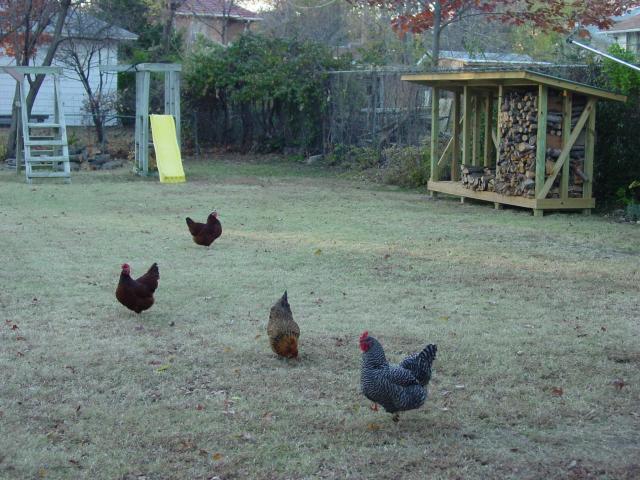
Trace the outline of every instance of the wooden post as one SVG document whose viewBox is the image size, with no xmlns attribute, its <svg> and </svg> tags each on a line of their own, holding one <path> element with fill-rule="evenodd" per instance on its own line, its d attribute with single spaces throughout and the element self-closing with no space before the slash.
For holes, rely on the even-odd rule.
<svg viewBox="0 0 640 480">
<path fill-rule="evenodd" d="M 493 92 L 489 92 L 488 96 L 485 99 L 484 111 L 485 115 L 484 144 L 484 160 L 483 162 L 485 167 L 490 167 L 493 150 L 492 128 L 493 116 Z"/>
<path fill-rule="evenodd" d="M 474 95 L 474 105 L 473 110 L 474 114 L 473 121 L 473 131 L 472 162 L 474 166 L 480 166 L 480 143 L 481 137 L 480 133 L 481 127 L 481 113 L 482 115 L 481 103 L 484 99 L 479 95 Z"/>
<path fill-rule="evenodd" d="M 141 70 L 136 72 L 136 130 L 135 134 L 136 142 L 136 164 L 139 174 L 148 175 L 149 131 L 149 98 L 150 76 L 150 71 Z"/>
<path fill-rule="evenodd" d="M 547 117 L 548 99 L 548 87 L 545 85 L 539 85 L 538 102 L 538 124 L 536 154 L 536 161 L 535 198 L 540 198 L 539 194 L 544 186 L 545 182 L 546 154 Z M 536 215 L 536 210 L 533 214 Z"/>
<path fill-rule="evenodd" d="M 452 153 L 451 176 L 451 181 L 459 181 L 460 179 L 460 126 L 460 111 L 461 105 L 460 92 L 456 91 L 454 94 L 453 111 L 453 134 Z"/>
<path fill-rule="evenodd" d="M 472 124 L 471 126 L 472 118 L 472 113 L 473 109 L 471 100 L 470 89 L 466 84 L 463 91 L 464 99 L 463 122 L 462 149 L 462 165 L 472 165 Z"/>
<path fill-rule="evenodd" d="M 562 141 L 563 149 L 568 144 L 571 133 L 572 121 L 572 93 L 565 90 L 563 93 L 563 110 L 562 133 Z M 570 159 L 568 159 L 563 166 L 560 187 L 560 195 L 561 199 L 566 200 L 568 197 L 568 187 L 570 172 Z"/>
<path fill-rule="evenodd" d="M 501 133 L 501 124 L 502 106 L 504 99 L 504 88 L 501 83 L 498 87 L 497 117 L 496 134 L 497 143 L 496 148 L 496 160 L 495 164 L 496 170 L 500 159 Z"/>
<path fill-rule="evenodd" d="M 432 100 L 431 137 L 430 164 L 431 165 L 430 178 L 431 181 L 438 181 L 440 178 L 438 168 L 438 162 L 439 156 L 438 151 L 439 129 L 439 106 L 440 90 L 434 86 L 432 89 L 432 95 L 431 102 Z"/>
<path fill-rule="evenodd" d="M 587 177 L 583 184 L 583 198 L 589 199 L 592 198 L 593 182 L 594 157 L 595 143 L 596 110 L 596 103 L 594 102 L 591 112 L 590 112 L 586 127 L 585 150 L 584 172 Z M 591 215 L 591 209 L 584 209 L 583 213 L 587 215 Z"/>
</svg>

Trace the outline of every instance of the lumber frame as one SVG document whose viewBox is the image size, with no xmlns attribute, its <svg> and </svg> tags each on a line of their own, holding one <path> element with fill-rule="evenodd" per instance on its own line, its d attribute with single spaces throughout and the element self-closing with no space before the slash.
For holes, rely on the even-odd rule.
<svg viewBox="0 0 640 480">
<path fill-rule="evenodd" d="M 484 167 L 491 167 L 491 155 L 493 151 L 492 148 L 494 144 L 492 125 L 493 121 L 493 92 L 490 92 L 488 96 L 483 100 L 485 101 L 484 106 L 485 126 L 484 133 Z"/>
<path fill-rule="evenodd" d="M 454 92 L 453 111 L 453 133 L 452 152 L 451 175 L 451 179 L 455 181 L 460 180 L 460 127 L 461 116 L 460 113 L 461 101 L 459 92 Z"/>
<path fill-rule="evenodd" d="M 431 134 L 430 167 L 430 180 L 440 180 L 439 169 L 440 161 L 437 161 L 438 155 L 439 129 L 439 107 L 440 89 L 436 87 L 433 87 L 432 91 Z"/>
<path fill-rule="evenodd" d="M 480 143 L 481 137 L 480 133 L 481 127 L 481 113 L 482 115 L 481 103 L 485 97 L 481 97 L 478 95 L 474 95 L 473 98 L 474 99 L 473 106 L 473 129 L 472 152 L 472 165 L 476 166 L 480 166 L 480 160 L 481 148 Z"/>
<path fill-rule="evenodd" d="M 497 118 L 495 134 L 496 136 L 495 144 L 496 152 L 496 159 L 495 164 L 497 169 L 498 164 L 500 156 L 501 132 L 501 124 L 502 106 L 504 99 L 504 87 L 501 83 L 498 86 L 497 115 Z"/>
<path fill-rule="evenodd" d="M 536 172 L 536 198 L 541 199 L 546 198 L 559 172 L 563 167 L 564 163 L 568 161 L 571 150 L 589 118 L 594 110 L 596 101 L 595 99 L 589 98 L 587 104 L 569 138 L 563 148 L 559 157 L 555 163 L 552 172 L 546 180 L 540 190 L 537 187 L 537 178 L 538 174 Z M 593 153 L 593 148 L 591 148 L 591 172 L 588 171 L 587 161 L 589 146 L 585 144 L 585 173 L 589 179 L 583 186 L 583 194 L 588 182 L 592 181 Z M 594 147 L 592 142 L 591 147 Z"/>
<path fill-rule="evenodd" d="M 572 93 L 565 90 L 563 93 L 563 111 L 562 134 L 562 140 L 563 150 L 568 145 L 571 131 L 572 121 Z M 568 189 L 570 170 L 570 162 L 568 161 L 563 165 L 560 187 L 560 196 L 563 200 L 568 198 Z"/>
<path fill-rule="evenodd" d="M 465 85 L 463 90 L 464 102 L 463 121 L 462 144 L 462 165 L 471 165 L 472 161 L 472 127 L 471 122 L 472 118 L 471 114 L 473 110 L 470 92 L 470 88 Z"/>
<path fill-rule="evenodd" d="M 548 105 L 548 87 L 545 85 L 539 85 L 538 92 L 538 119 L 537 123 L 538 127 L 537 138 L 536 163 L 535 174 L 536 172 L 535 183 L 535 192 L 537 198 L 544 198 L 546 194 L 544 196 L 540 194 L 545 184 L 546 150 L 546 132 Z"/>
<path fill-rule="evenodd" d="M 592 101 L 592 107 L 586 127 L 585 150 L 584 173 L 588 177 L 583 184 L 583 198 L 588 199 L 592 197 L 593 181 L 594 156 L 595 154 L 595 138 L 596 116 L 596 102 L 593 98 Z M 589 215 L 591 210 L 587 209 L 582 212 Z"/>
</svg>

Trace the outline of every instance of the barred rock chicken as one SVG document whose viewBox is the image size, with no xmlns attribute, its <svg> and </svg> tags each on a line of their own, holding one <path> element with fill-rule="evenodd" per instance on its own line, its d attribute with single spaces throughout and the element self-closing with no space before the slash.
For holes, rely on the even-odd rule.
<svg viewBox="0 0 640 480">
<path fill-rule="evenodd" d="M 123 305 L 134 312 L 139 313 L 150 308 L 154 304 L 154 299 L 153 295 L 158 286 L 159 276 L 159 271 L 157 263 L 154 263 L 144 275 L 134 280 L 130 275 L 130 267 L 127 263 L 123 264 L 119 282 L 116 291 L 116 299 Z"/>
<path fill-rule="evenodd" d="M 361 381 L 362 394 L 373 402 L 376 410 L 379 403 L 387 412 L 394 414 L 393 419 L 396 423 L 399 419 L 398 412 L 420 408 L 427 398 L 426 386 L 430 381 L 432 364 L 436 356 L 437 346 L 431 344 L 426 346 L 421 352 L 412 354 L 406 358 L 398 365 L 388 365 L 382 345 L 365 331 L 360 338 L 360 348 L 362 352 Z"/>
<path fill-rule="evenodd" d="M 270 313 L 267 331 L 271 347 L 274 352 L 279 355 L 286 358 L 297 358 L 298 354 L 298 340 L 300 333 L 299 327 L 293 319 L 292 312 L 287 297 L 287 291 L 285 291 L 283 296 L 272 306 Z"/>
<path fill-rule="evenodd" d="M 222 230 L 221 222 L 219 220 L 217 211 L 213 211 L 208 217 L 205 224 L 193 221 L 191 218 L 187 217 L 186 220 L 187 225 L 195 243 L 204 246 L 210 246 L 215 240 L 221 236 Z"/>
</svg>

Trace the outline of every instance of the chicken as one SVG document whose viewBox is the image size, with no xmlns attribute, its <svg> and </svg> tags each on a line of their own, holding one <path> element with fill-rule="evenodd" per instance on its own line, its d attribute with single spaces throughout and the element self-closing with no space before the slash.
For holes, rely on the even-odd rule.
<svg viewBox="0 0 640 480">
<path fill-rule="evenodd" d="M 116 291 L 116 299 L 123 305 L 129 309 L 139 313 L 150 308 L 154 304 L 154 299 L 153 295 L 158 286 L 159 276 L 159 271 L 157 263 L 154 263 L 144 275 L 135 280 L 130 277 L 130 267 L 127 263 L 123 264 L 119 282 Z"/>
<path fill-rule="evenodd" d="M 362 393 L 375 404 L 379 404 L 388 412 L 394 414 L 393 419 L 396 423 L 399 419 L 398 412 L 419 408 L 423 405 L 427 397 L 426 386 L 430 381 L 432 373 L 431 368 L 436 356 L 437 345 L 427 345 L 421 352 L 412 354 L 406 358 L 398 365 L 388 365 L 382 345 L 365 331 L 360 338 L 360 348 L 362 352 L 361 382 Z"/>
<path fill-rule="evenodd" d="M 215 240 L 221 236 L 222 230 L 221 222 L 219 220 L 217 211 L 213 211 L 208 217 L 205 224 L 193 221 L 191 218 L 187 217 L 186 220 L 187 225 L 195 243 L 204 246 L 210 246 Z"/>
<path fill-rule="evenodd" d="M 271 307 L 267 331 L 272 350 L 277 354 L 286 358 L 297 358 L 298 354 L 298 340 L 300 333 L 299 327 L 293 319 L 292 312 L 287 297 L 287 291 L 285 291 L 283 296 Z"/>
</svg>

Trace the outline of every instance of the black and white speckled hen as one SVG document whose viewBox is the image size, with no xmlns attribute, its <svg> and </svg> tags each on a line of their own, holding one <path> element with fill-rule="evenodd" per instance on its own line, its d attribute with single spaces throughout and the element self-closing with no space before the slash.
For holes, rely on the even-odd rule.
<svg viewBox="0 0 640 480">
<path fill-rule="evenodd" d="M 427 396 L 426 386 L 430 381 L 432 373 L 432 364 L 436 356 L 437 346 L 432 344 L 426 346 L 421 352 L 412 354 L 406 358 L 398 365 L 390 365 L 387 361 L 382 345 L 365 331 L 360 338 L 360 348 L 362 352 L 361 381 L 362 394 L 373 402 L 376 410 L 379 403 L 387 412 L 394 414 L 393 419 L 396 423 L 399 419 L 398 412 L 420 408 L 424 403 Z"/>
</svg>

